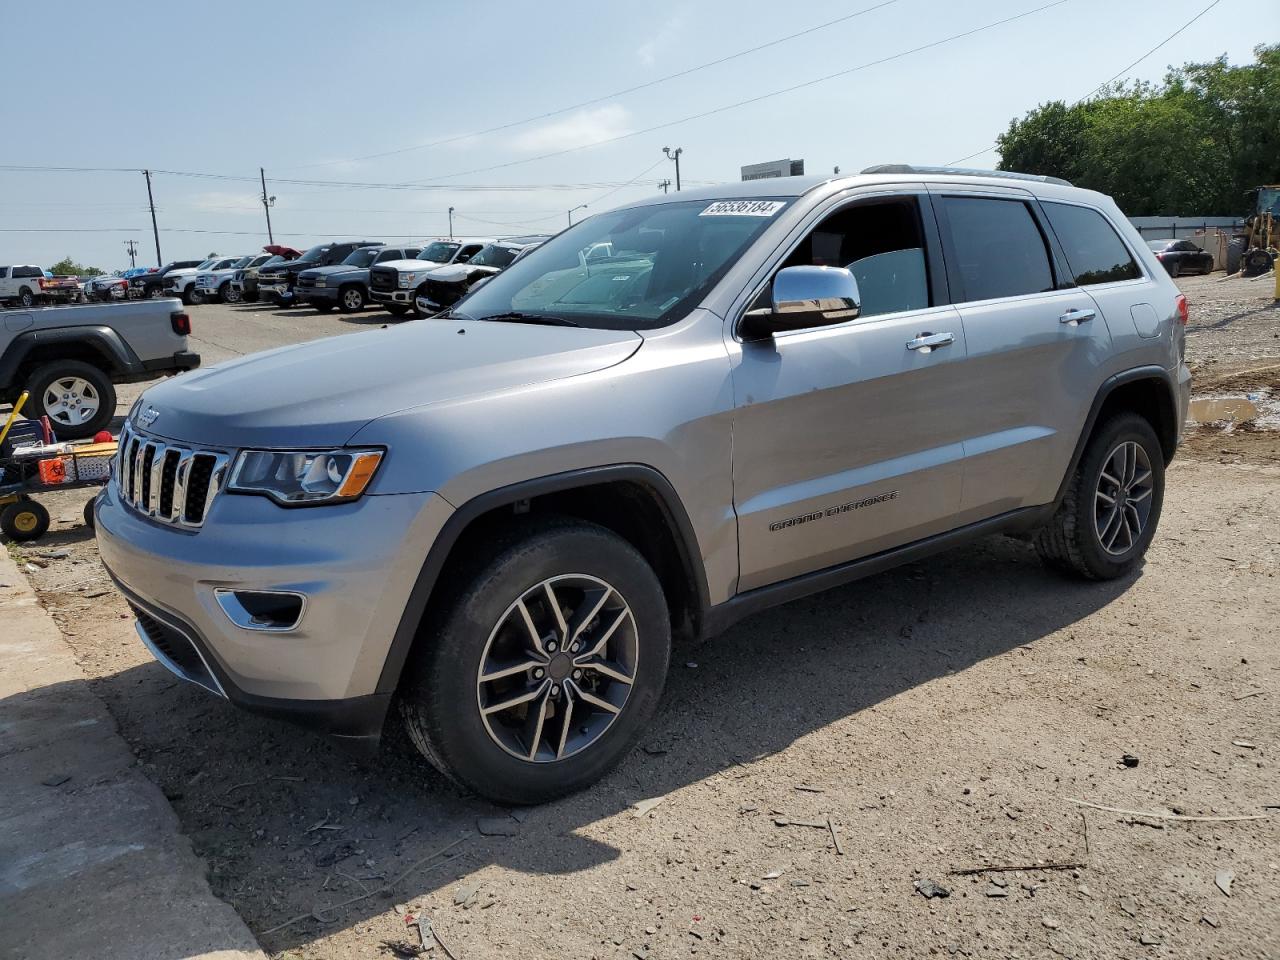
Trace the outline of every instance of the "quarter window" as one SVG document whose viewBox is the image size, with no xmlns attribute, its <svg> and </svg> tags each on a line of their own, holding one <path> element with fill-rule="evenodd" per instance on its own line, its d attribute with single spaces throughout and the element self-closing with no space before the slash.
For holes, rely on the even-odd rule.
<svg viewBox="0 0 1280 960">
<path fill-rule="evenodd" d="M 1142 274 L 1131 254 L 1114 229 L 1099 212 L 1087 207 L 1045 201 L 1042 206 L 1058 239 L 1078 285 L 1084 286 L 1139 278 Z M 1183 244 L 1173 244 L 1173 250 L 1187 250 Z"/>
<path fill-rule="evenodd" d="M 1045 240 L 1027 204 L 1019 200 L 949 196 L 941 200 L 949 223 L 952 242 L 961 288 L 957 301 L 976 301 L 1025 295 L 1054 290 L 1054 281 Z"/>
</svg>

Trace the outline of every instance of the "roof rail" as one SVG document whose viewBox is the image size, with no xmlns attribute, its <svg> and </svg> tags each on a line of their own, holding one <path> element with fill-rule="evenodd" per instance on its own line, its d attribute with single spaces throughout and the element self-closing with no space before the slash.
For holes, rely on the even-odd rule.
<svg viewBox="0 0 1280 960">
<path fill-rule="evenodd" d="M 940 166 L 925 166 L 906 164 L 883 164 L 864 168 L 860 174 L 945 174 L 1001 178 L 1042 182 L 1068 186 L 1073 186 L 1070 182 L 1064 179 L 1052 176 L 968 168 Z"/>
</svg>

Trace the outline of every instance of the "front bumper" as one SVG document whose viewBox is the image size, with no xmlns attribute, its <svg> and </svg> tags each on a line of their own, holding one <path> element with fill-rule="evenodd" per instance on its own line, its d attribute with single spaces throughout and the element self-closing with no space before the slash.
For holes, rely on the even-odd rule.
<svg viewBox="0 0 1280 960">
<path fill-rule="evenodd" d="M 370 295 L 373 300 L 385 303 L 412 305 L 417 291 L 409 289 L 398 290 L 392 291 L 370 290 Z"/>
<path fill-rule="evenodd" d="M 338 300 L 338 288 L 296 287 L 294 291 L 296 298 L 303 303 L 321 303 L 336 304 Z"/>
<path fill-rule="evenodd" d="M 102 563 L 135 609 L 140 625 L 161 624 L 172 650 L 167 657 L 148 644 L 167 668 L 247 709 L 289 719 L 337 737 L 376 738 L 391 692 L 378 690 L 379 678 L 393 637 L 426 553 L 453 508 L 431 493 L 365 497 L 351 504 L 287 510 L 262 497 L 219 493 L 203 526 L 194 532 L 151 521 L 121 501 L 113 481 L 95 500 L 96 531 Z M 289 631 L 270 632 L 238 626 L 224 613 L 214 594 L 217 589 L 297 592 L 307 597 L 301 620 Z M 171 652 L 195 651 L 184 659 Z"/>
</svg>

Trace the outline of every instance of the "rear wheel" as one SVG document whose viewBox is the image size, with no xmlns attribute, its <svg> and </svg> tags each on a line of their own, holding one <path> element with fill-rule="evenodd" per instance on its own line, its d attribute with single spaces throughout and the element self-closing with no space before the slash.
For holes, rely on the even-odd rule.
<svg viewBox="0 0 1280 960">
<path fill-rule="evenodd" d="M 1100 426 L 1090 440 L 1054 518 L 1036 533 L 1034 542 L 1039 555 L 1049 566 L 1087 579 L 1102 580 L 1124 576 L 1140 562 L 1154 535 L 1162 508 L 1164 485 L 1164 455 L 1154 431 L 1147 419 L 1132 413 L 1121 413 Z"/>
<path fill-rule="evenodd" d="M 18 301 L 19 305 L 24 308 L 29 308 L 35 305 L 35 297 L 31 290 L 26 287 L 22 287 L 19 292 Z"/>
<path fill-rule="evenodd" d="M 7 505 L 0 512 L 0 529 L 10 539 L 17 542 L 35 541 L 46 532 L 50 524 L 50 516 L 46 508 L 36 501 L 23 498 Z"/>
<path fill-rule="evenodd" d="M 90 529 L 94 529 L 96 525 L 96 519 L 94 510 L 95 497 L 87 501 L 83 509 L 83 516 L 84 524 Z"/>
<path fill-rule="evenodd" d="M 504 803 L 539 803 L 589 786 L 623 758 L 654 713 L 664 685 L 670 653 L 670 625 L 665 599 L 653 570 L 630 544 L 596 524 L 565 520 L 540 525 L 461 566 L 455 578 L 456 599 L 432 614 L 422 644 L 406 668 L 401 710 L 410 737 L 427 759 L 450 778 L 486 797 Z"/>
<path fill-rule="evenodd" d="M 1181 274 L 1181 261 L 1174 259 L 1168 264 L 1168 273 L 1173 278 L 1178 278 Z"/>
<path fill-rule="evenodd" d="M 47 415 L 58 438 L 64 440 L 90 437 L 107 426 L 116 411 L 116 394 L 109 377 L 99 368 L 81 361 L 66 360 L 47 363 L 31 372 L 26 389 L 30 392 L 30 415 L 34 420 Z"/>
</svg>

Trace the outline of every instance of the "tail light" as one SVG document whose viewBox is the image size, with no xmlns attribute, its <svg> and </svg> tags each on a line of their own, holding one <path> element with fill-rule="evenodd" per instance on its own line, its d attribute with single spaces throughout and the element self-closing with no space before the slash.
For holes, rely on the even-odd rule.
<svg viewBox="0 0 1280 960">
<path fill-rule="evenodd" d="M 1189 314 L 1187 301 L 1185 295 L 1179 294 L 1176 298 L 1175 303 L 1180 324 L 1184 327 L 1188 325 L 1189 319 Z"/>
<path fill-rule="evenodd" d="M 46 278 L 40 278 L 38 282 L 41 289 L 44 289 L 46 285 Z"/>
<path fill-rule="evenodd" d="M 189 315 L 184 312 L 175 312 L 171 314 L 171 325 L 174 333 L 183 336 L 191 335 L 191 321 Z"/>
</svg>

